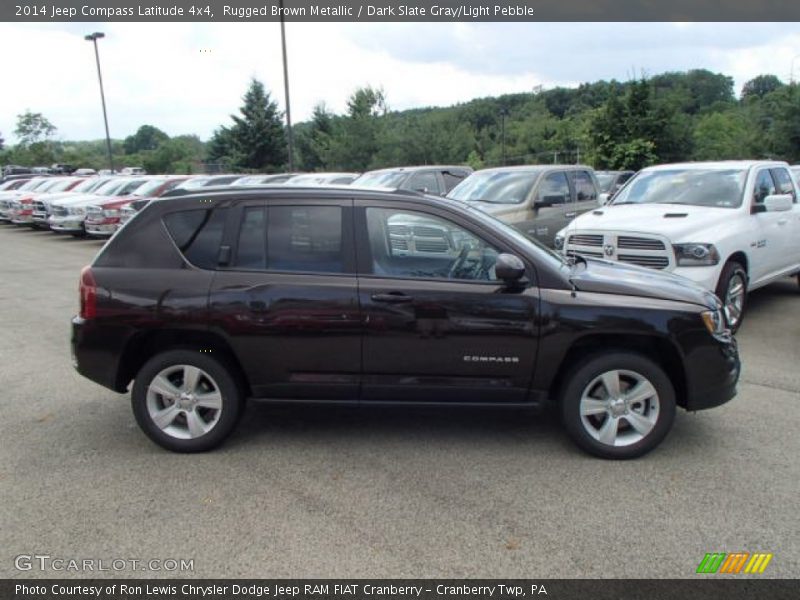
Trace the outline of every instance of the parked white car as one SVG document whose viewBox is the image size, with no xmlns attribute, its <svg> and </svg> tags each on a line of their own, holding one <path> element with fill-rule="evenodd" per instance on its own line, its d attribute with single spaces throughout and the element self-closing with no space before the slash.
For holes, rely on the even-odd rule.
<svg viewBox="0 0 800 600">
<path fill-rule="evenodd" d="M 786 276 L 800 273 L 800 205 L 798 201 L 798 187 L 786 163 L 770 161 L 725 161 L 661 165 L 642 170 L 622 189 L 609 205 L 581 215 L 558 233 L 555 245 L 566 254 L 623 262 L 672 272 L 692 280 L 715 292 L 724 302 L 729 326 L 735 331 L 742 321 L 747 292 Z"/>
</svg>

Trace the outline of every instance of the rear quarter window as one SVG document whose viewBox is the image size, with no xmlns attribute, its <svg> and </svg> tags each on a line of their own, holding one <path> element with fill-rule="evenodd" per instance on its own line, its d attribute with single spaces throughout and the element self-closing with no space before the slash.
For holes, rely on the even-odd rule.
<svg viewBox="0 0 800 600">
<path fill-rule="evenodd" d="M 179 211 L 164 215 L 163 221 L 173 241 L 187 261 L 198 267 L 206 269 L 213 269 L 217 267 L 220 247 L 227 215 L 227 208 L 198 209 Z"/>
</svg>

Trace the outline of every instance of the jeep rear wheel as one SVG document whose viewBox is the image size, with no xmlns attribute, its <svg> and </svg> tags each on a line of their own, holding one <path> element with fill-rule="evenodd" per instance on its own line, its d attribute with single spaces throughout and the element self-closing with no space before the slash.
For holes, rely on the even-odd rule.
<svg viewBox="0 0 800 600">
<path fill-rule="evenodd" d="M 235 427 L 242 409 L 242 393 L 224 363 L 193 350 L 174 350 L 157 355 L 148 361 L 138 373 L 132 390 L 132 407 L 137 422 L 146 435 L 163 447 L 176 452 L 197 452 L 211 449 L 223 442 Z"/>
<path fill-rule="evenodd" d="M 562 416 L 566 429 L 576 444 L 589 453 L 603 458 L 626 459 L 638 457 L 655 448 L 664 438 L 671 428 L 676 408 L 674 388 L 665 372 L 653 361 L 637 353 L 617 352 L 607 355 L 594 355 L 579 364 L 569 375 L 561 397 Z"/>
</svg>

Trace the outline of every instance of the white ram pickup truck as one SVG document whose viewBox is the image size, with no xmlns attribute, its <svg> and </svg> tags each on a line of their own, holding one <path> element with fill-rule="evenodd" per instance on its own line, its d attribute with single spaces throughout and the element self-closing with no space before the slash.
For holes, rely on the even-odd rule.
<svg viewBox="0 0 800 600">
<path fill-rule="evenodd" d="M 610 204 L 579 216 L 557 234 L 555 244 L 566 255 L 578 255 L 628 263 L 672 272 L 692 280 L 715 292 L 724 303 L 728 323 L 732 330 L 737 330 L 743 317 L 747 292 L 789 275 L 800 275 L 800 208 L 798 187 L 786 163 L 771 161 L 721 161 L 662 165 L 643 169 L 617 193 Z"/>
</svg>

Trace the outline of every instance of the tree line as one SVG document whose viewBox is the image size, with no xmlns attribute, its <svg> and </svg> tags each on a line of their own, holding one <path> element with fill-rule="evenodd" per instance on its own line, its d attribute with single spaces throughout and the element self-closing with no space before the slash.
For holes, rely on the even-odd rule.
<svg viewBox="0 0 800 600">
<path fill-rule="evenodd" d="M 671 72 L 624 82 L 607 81 L 478 99 L 447 107 L 391 111 L 384 90 L 371 87 L 358 88 L 349 96 L 344 114 L 336 114 L 321 102 L 314 109 L 310 120 L 294 125 L 295 169 L 305 171 L 360 171 L 388 166 L 419 164 L 469 164 L 475 168 L 505 164 L 566 163 L 581 162 L 605 169 L 637 169 L 652 164 L 677 161 L 766 158 L 800 162 L 800 91 L 794 82 L 787 84 L 773 75 L 761 75 L 747 82 L 737 98 L 732 78 L 705 70 Z M 272 172 L 286 170 L 288 162 L 285 126 L 281 109 L 260 81 L 251 80 L 238 112 L 216 130 L 207 144 L 192 135 L 171 137 L 152 125 L 143 125 L 135 134 L 113 144 L 115 156 L 122 165 L 143 166 L 150 172 L 194 172 L 212 165 L 216 170 Z M 39 164 L 66 162 L 99 168 L 105 165 L 103 142 L 53 142 L 54 127 L 39 113 L 20 114 L 16 134 L 18 145 L 0 152 L 0 163 Z"/>
</svg>

